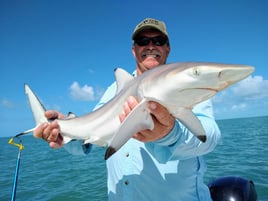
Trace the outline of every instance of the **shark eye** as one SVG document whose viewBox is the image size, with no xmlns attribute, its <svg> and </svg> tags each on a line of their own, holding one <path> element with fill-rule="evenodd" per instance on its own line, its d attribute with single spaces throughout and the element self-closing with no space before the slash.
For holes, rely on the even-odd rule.
<svg viewBox="0 0 268 201">
<path fill-rule="evenodd" d="M 193 75 L 198 76 L 200 75 L 200 71 L 199 68 L 195 67 L 197 68 L 193 68 Z"/>
</svg>

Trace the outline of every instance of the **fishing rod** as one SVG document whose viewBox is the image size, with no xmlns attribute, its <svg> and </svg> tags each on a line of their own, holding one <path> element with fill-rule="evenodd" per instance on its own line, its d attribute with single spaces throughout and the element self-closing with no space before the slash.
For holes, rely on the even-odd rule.
<svg viewBox="0 0 268 201">
<path fill-rule="evenodd" d="M 14 178 L 13 184 L 11 197 L 11 201 L 15 201 L 16 195 L 17 184 L 19 171 L 20 162 L 21 152 L 24 148 L 23 143 L 22 145 L 22 140 L 19 138 L 20 134 L 16 135 L 15 137 L 10 138 L 10 139 L 8 143 L 19 148 L 18 156 L 17 157 L 16 168 Z M 16 143 L 14 140 L 14 138 L 18 139 L 19 141 L 19 143 Z"/>
</svg>

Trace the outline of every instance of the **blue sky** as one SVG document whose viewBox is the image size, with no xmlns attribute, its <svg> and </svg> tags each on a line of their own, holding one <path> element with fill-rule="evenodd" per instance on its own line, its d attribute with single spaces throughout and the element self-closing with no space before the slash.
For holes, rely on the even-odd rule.
<svg viewBox="0 0 268 201">
<path fill-rule="evenodd" d="M 0 77 L 1 81 L 0 90 L 0 136 L 10 136 L 34 126 L 33 118 L 24 93 L 24 83 L 28 83 L 40 98 L 47 109 L 55 109 L 65 113 L 71 111 L 79 115 L 90 112 L 104 91 L 114 81 L 113 68 L 122 67 L 131 73 L 135 67 L 135 62 L 131 53 L 131 34 L 136 24 L 146 17 L 151 17 L 166 21 L 172 47 L 168 62 L 191 61 L 207 61 L 253 65 L 256 69 L 252 76 L 219 94 L 213 100 L 216 119 L 257 116 L 268 115 L 268 4 L 266 0 L 203 0 L 165 1 L 160 3 L 156 1 L 92 0 L 31 0 L 18 1 L 10 0 L 0 0 Z"/>
</svg>

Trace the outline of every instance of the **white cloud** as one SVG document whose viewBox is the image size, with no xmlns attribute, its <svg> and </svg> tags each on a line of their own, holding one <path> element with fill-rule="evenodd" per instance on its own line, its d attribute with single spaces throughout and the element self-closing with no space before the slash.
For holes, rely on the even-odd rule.
<svg viewBox="0 0 268 201">
<path fill-rule="evenodd" d="M 242 103 L 240 104 L 236 104 L 232 106 L 231 110 L 235 111 L 239 110 L 237 111 L 243 110 L 247 108 L 247 104 L 246 103 Z"/>
<path fill-rule="evenodd" d="M 266 98 L 268 98 L 268 80 L 264 80 L 262 76 L 249 76 L 249 77 L 235 84 L 227 89 L 220 92 L 214 97 L 213 98 L 213 102 L 215 103 L 226 102 L 243 101 L 254 100 L 258 100 Z"/>
<path fill-rule="evenodd" d="M 268 100 L 268 80 L 266 80 L 261 76 L 249 76 L 249 77 L 237 83 L 223 91 L 214 96 L 212 100 L 214 105 L 214 111 L 217 117 L 222 118 L 226 118 L 224 117 L 230 118 L 240 116 L 250 116 L 263 115 L 267 115 L 267 109 L 266 111 Z"/>
<path fill-rule="evenodd" d="M 0 100 L 0 105 L 4 107 L 5 108 L 14 108 L 15 106 L 15 104 L 9 100 L 5 98 L 4 98 Z"/>
<path fill-rule="evenodd" d="M 239 96 L 242 97 L 247 100 L 254 100 L 261 99 L 267 97 L 268 97 L 268 80 L 264 80 L 262 76 L 253 76 L 255 77 L 250 76 L 249 77 L 241 81 L 235 85 L 232 89 L 233 93 L 237 95 L 235 96 Z"/>
<path fill-rule="evenodd" d="M 94 74 L 95 73 L 94 69 L 89 68 L 88 70 L 89 74 Z"/>
<path fill-rule="evenodd" d="M 75 81 L 74 81 L 72 85 L 70 87 L 70 94 L 73 99 L 78 100 L 87 101 L 91 101 L 95 100 L 94 94 L 94 90 L 93 87 L 86 85 L 85 85 L 82 87 L 80 87 L 79 83 Z"/>
</svg>

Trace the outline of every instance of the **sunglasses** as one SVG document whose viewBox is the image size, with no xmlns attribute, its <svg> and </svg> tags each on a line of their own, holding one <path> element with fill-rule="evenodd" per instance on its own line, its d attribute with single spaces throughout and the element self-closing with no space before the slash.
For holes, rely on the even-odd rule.
<svg viewBox="0 0 268 201">
<path fill-rule="evenodd" d="M 157 46 L 162 46 L 168 43 L 168 39 L 167 38 L 163 36 L 149 37 L 143 36 L 145 37 L 141 37 L 137 38 L 134 40 L 135 44 L 137 44 L 139 46 L 145 46 L 149 44 L 151 40 L 153 44 Z"/>
</svg>

